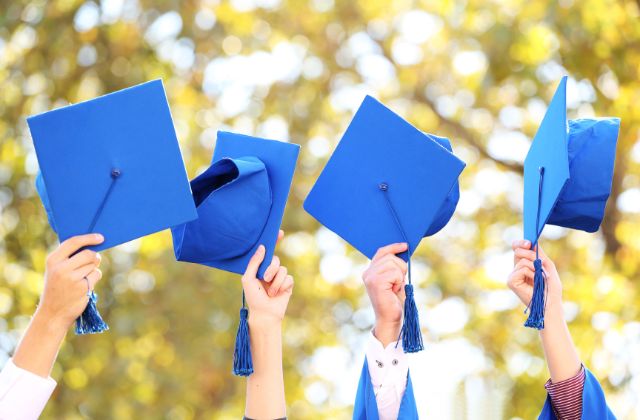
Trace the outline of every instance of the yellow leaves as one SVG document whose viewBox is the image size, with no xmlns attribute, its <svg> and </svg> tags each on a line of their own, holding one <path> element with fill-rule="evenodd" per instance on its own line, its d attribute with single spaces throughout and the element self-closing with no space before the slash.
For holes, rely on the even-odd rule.
<svg viewBox="0 0 640 420">
<path fill-rule="evenodd" d="M 45 249 L 41 248 L 35 248 L 30 251 L 30 257 L 31 263 L 33 268 L 36 273 L 44 274 L 45 269 L 46 255 L 47 255 Z"/>
<path fill-rule="evenodd" d="M 78 35 L 80 39 L 83 43 L 94 43 L 97 38 L 99 31 L 98 27 L 94 27 L 89 30 L 84 32 L 80 32 Z"/>
<path fill-rule="evenodd" d="M 141 403 L 146 405 L 150 404 L 155 400 L 156 396 L 156 388 L 152 380 L 149 380 L 142 382 L 135 387 L 134 392 L 134 397 Z"/>
<path fill-rule="evenodd" d="M 218 21 L 226 27 L 228 33 L 241 37 L 251 35 L 253 31 L 253 26 L 255 18 L 252 13 L 241 13 L 234 9 L 230 3 L 226 2 L 217 7 L 215 11 Z"/>
<path fill-rule="evenodd" d="M 418 103 L 411 107 L 409 116 L 407 117 L 418 127 L 423 131 L 430 132 L 435 132 L 439 124 L 439 120 L 437 116 L 430 107 L 422 103 Z"/>
<path fill-rule="evenodd" d="M 167 343 L 167 344 L 161 347 L 154 355 L 153 359 L 159 366 L 163 367 L 168 368 L 172 365 L 175 360 L 175 351 L 173 346 Z"/>
<path fill-rule="evenodd" d="M 67 13 L 74 9 L 78 7 L 82 2 L 81 0 L 58 0 L 52 3 L 52 9 L 51 13 L 57 13 L 61 14 L 63 13 Z"/>
<path fill-rule="evenodd" d="M 150 257 L 154 257 L 165 251 L 167 249 L 172 247 L 172 239 L 170 230 L 165 230 L 155 234 L 144 237 L 140 239 L 140 245 L 139 252 L 144 255 Z"/>
<path fill-rule="evenodd" d="M 108 31 L 109 37 L 112 41 L 114 55 L 120 55 L 127 56 L 133 53 L 141 47 L 141 36 L 139 27 L 133 24 L 122 22 L 117 23 L 105 29 Z"/>
<path fill-rule="evenodd" d="M 23 153 L 21 146 L 15 141 L 3 141 L 0 145 L 0 160 L 3 162 L 12 162 L 19 157 L 21 157 Z"/>
<path fill-rule="evenodd" d="M 134 361 L 130 363 L 127 368 L 126 372 L 130 379 L 134 381 L 139 383 L 143 381 L 145 373 L 145 366 L 142 362 L 138 361 Z"/>
<path fill-rule="evenodd" d="M 11 310 L 12 306 L 12 299 L 13 295 L 10 289 L 6 288 L 0 288 L 0 316 L 5 316 Z"/>
<path fill-rule="evenodd" d="M 21 289 L 22 288 L 30 293 L 35 296 L 37 296 L 42 292 L 44 282 L 42 273 L 31 271 L 27 271 L 25 276 L 24 281 L 21 285 Z"/>
<path fill-rule="evenodd" d="M 512 58 L 527 65 L 536 65 L 549 59 L 558 47 L 558 39 L 551 29 L 545 25 L 541 24 L 536 24 L 524 30 L 515 43 L 511 46 L 510 53 Z"/>
<path fill-rule="evenodd" d="M 134 342 L 132 338 L 124 336 L 115 340 L 115 348 L 117 353 L 119 357 L 124 358 L 130 357 L 130 356 L 134 349 Z"/>
<path fill-rule="evenodd" d="M 290 231 L 278 251 L 297 283 L 284 326 L 286 388 L 292 419 L 346 418 L 350 408 L 332 403 L 317 407 L 305 398 L 305 373 L 315 349 L 328 345 L 346 347 L 355 343 L 344 337 L 359 328 L 351 318 L 370 312 L 359 275 L 367 262 L 352 249 L 324 252 L 317 238 L 318 225 L 302 210 L 301 203 L 352 116 L 351 110 L 334 108 L 330 98 L 341 86 L 361 84 L 357 66 L 340 67 L 335 52 L 357 32 L 364 32 L 394 61 L 394 44 L 413 39 L 415 62 L 406 65 L 392 64 L 395 76 L 385 87 L 364 86 L 373 95 L 402 106 L 402 114 L 420 129 L 451 138 L 455 152 L 469 163 L 460 181 L 467 190 L 446 234 L 424 241 L 413 276 L 426 298 L 426 313 L 441 301 L 457 296 L 468 306 L 469 322 L 459 334 L 481 348 L 490 366 L 488 373 L 504 379 L 509 386 L 504 417 L 533 418 L 543 393 L 544 372 L 509 377 L 508 361 L 518 352 L 533 360 L 542 357 L 535 334 L 521 327 L 524 317 L 503 282 L 511 267 L 510 255 L 487 264 L 481 254 L 493 246 L 495 256 L 510 252 L 507 241 L 520 232 L 520 174 L 504 172 L 510 189 L 483 198 L 471 191 L 482 168 L 495 166 L 422 100 L 426 91 L 435 103 L 454 97 L 458 108 L 451 119 L 472 131 L 479 148 L 507 123 L 500 113 L 508 105 L 523 111 L 523 132 L 532 137 L 555 86 L 547 81 L 560 69 L 594 84 L 607 71 L 614 73 L 620 90 L 615 100 L 602 95 L 600 87 L 592 107 L 598 115 L 610 114 L 622 117 L 619 160 L 636 140 L 640 118 L 640 67 L 638 6 L 633 1 L 601 0 L 574 0 L 571 5 L 521 0 L 418 1 L 338 1 L 321 12 L 312 12 L 311 1 L 283 0 L 277 9 L 241 12 L 226 0 L 166 3 L 138 2 L 140 17 L 103 23 L 81 35 L 74 32 L 73 17 L 82 0 L 48 1 L 42 21 L 36 27 L 18 19 L 0 23 L 0 157 L 3 185 L 13 197 L 0 211 L 0 314 L 11 328 L 25 328 L 42 288 L 45 253 L 55 242 L 33 188 L 34 158 L 24 117 L 39 106 L 57 106 L 158 77 L 163 77 L 190 175 L 210 160 L 216 129 L 240 129 L 244 120 L 258 124 L 276 113 L 288 120 L 291 139 L 304 145 L 283 225 Z M 170 231 L 166 230 L 106 253 L 99 306 L 112 331 L 98 337 L 68 337 L 53 374 L 61 384 L 45 418 L 165 418 L 173 420 L 238 418 L 244 403 L 243 383 L 231 377 L 230 368 L 241 294 L 237 275 L 174 262 Z M 638 277 L 640 261 L 640 219 L 625 212 L 614 230 L 621 247 L 616 254 L 606 254 L 601 234 L 547 238 L 545 248 L 561 269 L 566 298 L 577 314 L 570 325 L 582 354 L 603 353 L 603 332 L 592 330 L 593 316 L 601 311 L 617 315 L 616 330 L 638 317 Z M 224 42 L 228 53 L 250 54 L 287 41 L 306 50 L 301 79 L 257 88 L 245 77 L 251 108 L 235 117 L 226 117 L 219 98 L 203 93 L 203 71 L 212 58 L 225 58 Z M 170 41 L 155 49 L 141 39 L 152 21 L 170 8 L 180 14 L 183 27 L 177 36 L 193 46 L 196 58 L 191 68 L 179 70 L 161 56 L 178 54 Z M 217 16 L 214 28 L 203 30 L 193 23 L 197 7 L 207 7 Z M 400 17 L 413 10 L 435 17 L 428 19 L 403 30 Z M 623 188 L 633 188 L 639 176 L 637 161 L 630 157 Z M 76 64 L 82 46 L 96 49 L 96 63 Z M 236 84 L 236 75 L 217 74 L 212 78 L 232 81 L 219 87 L 226 94 Z M 620 399 L 620 387 L 608 386 L 607 393 Z M 35 89 L 32 82 L 45 77 L 46 87 Z M 262 81 L 262 67 L 248 70 Z M 309 67 L 321 72 L 310 78 Z M 550 59 L 562 67 L 548 68 Z M 277 62 L 278 72 L 289 64 Z"/>
<path fill-rule="evenodd" d="M 86 372 L 88 376 L 94 377 L 102 372 L 109 360 L 108 357 L 108 353 L 104 350 L 106 349 L 98 348 L 89 353 L 83 358 L 82 362 L 82 366 Z"/>
<path fill-rule="evenodd" d="M 80 367 L 74 367 L 69 369 L 64 373 L 63 377 L 65 385 L 74 390 L 79 390 L 86 387 L 89 379 L 87 375 Z"/>
<path fill-rule="evenodd" d="M 615 232 L 618 239 L 622 242 L 633 248 L 637 251 L 640 251 L 640 224 L 634 223 L 630 220 L 622 220 L 618 225 Z"/>
</svg>

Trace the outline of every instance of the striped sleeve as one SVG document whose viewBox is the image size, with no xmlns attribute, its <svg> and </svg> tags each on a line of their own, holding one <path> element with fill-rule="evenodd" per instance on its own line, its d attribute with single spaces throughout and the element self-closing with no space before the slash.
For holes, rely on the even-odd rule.
<svg viewBox="0 0 640 420">
<path fill-rule="evenodd" d="M 557 418 L 561 420 L 580 420 L 582 416 L 582 408 L 583 404 L 582 397 L 585 381 L 585 370 L 583 365 L 580 371 L 576 376 L 553 384 L 550 379 L 546 382 L 545 387 L 550 397 L 553 408 Z"/>
</svg>

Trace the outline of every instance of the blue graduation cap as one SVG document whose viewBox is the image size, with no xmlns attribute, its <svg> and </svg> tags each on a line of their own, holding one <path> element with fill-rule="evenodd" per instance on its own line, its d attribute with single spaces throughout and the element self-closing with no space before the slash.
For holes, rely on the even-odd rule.
<svg viewBox="0 0 640 420">
<path fill-rule="evenodd" d="M 326 227 L 336 233 L 370 259 L 380 247 L 397 242 L 408 242 L 408 251 L 400 255 L 409 265 L 409 283 L 405 287 L 406 294 L 404 323 L 402 330 L 404 352 L 419 352 L 423 347 L 411 281 L 410 258 L 423 237 L 433 235 L 443 228 L 452 216 L 459 198 L 458 177 L 466 165 L 452 153 L 451 145 L 447 139 L 423 133 L 368 95 L 363 102 L 304 203 L 304 209 Z"/>
<path fill-rule="evenodd" d="M 105 239 L 103 243 L 89 248 L 98 251 L 192 220 L 197 216 L 162 82 L 156 80 L 83 102 L 27 118 L 41 171 L 36 178 L 36 187 L 46 211 L 51 226 L 61 241 L 77 235 L 95 232 L 101 233 Z M 100 332 L 108 328 L 95 308 L 96 295 L 92 292 L 88 306 L 76 323 L 76 333 L 80 334 Z"/>
<path fill-rule="evenodd" d="M 546 223 L 554 225 L 591 232 L 598 230 L 604 216 L 605 206 L 611 190 L 620 118 L 599 118 L 566 120 L 566 86 L 567 76 L 563 76 L 533 141 L 524 163 L 524 236 L 537 251 L 537 243 Z M 524 326 L 540 329 L 544 328 L 545 284 L 546 280 L 541 261 L 537 259 L 534 263 L 535 269 L 533 298 L 527 309 L 530 314 Z"/>
<path fill-rule="evenodd" d="M 190 182 L 199 218 L 172 229 L 175 255 L 177 260 L 201 264 L 240 274 L 244 273 L 250 259 L 260 244 L 266 247 L 265 257 L 258 271 L 258 277 L 262 278 L 272 259 L 292 180 L 299 151 L 299 145 L 219 131 L 211 167 Z M 253 372 L 248 336 L 247 311 L 243 295 L 243 301 L 234 356 L 234 371 L 235 375 L 248 376 Z"/>
</svg>

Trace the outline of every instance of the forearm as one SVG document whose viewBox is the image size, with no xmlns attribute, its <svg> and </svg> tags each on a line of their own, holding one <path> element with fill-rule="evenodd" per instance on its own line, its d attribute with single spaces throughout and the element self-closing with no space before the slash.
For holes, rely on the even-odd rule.
<svg viewBox="0 0 640 420">
<path fill-rule="evenodd" d="M 384 348 L 390 343 L 397 341 L 399 337 L 402 323 L 401 319 L 397 321 L 390 321 L 376 320 L 374 328 L 374 336 L 380 341 Z"/>
<path fill-rule="evenodd" d="M 45 378 L 49 376 L 59 350 L 68 328 L 65 326 L 37 310 L 32 319 L 13 356 L 13 363 L 17 366 Z"/>
<path fill-rule="evenodd" d="M 262 420 L 282 418 L 286 416 L 286 406 L 282 362 L 282 328 L 280 323 L 268 325 L 252 323 L 250 317 L 249 322 L 250 337 L 254 371 L 247 380 L 245 417 Z"/>
<path fill-rule="evenodd" d="M 575 346 L 573 342 L 561 307 L 557 308 L 548 308 L 545 321 L 545 328 L 539 332 L 552 383 L 556 383 L 574 377 L 580 372 L 581 366 L 581 362 Z"/>
</svg>

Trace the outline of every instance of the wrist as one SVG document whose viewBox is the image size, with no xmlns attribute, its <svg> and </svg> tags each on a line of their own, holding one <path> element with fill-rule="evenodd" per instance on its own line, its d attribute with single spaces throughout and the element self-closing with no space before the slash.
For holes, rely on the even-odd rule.
<svg viewBox="0 0 640 420">
<path fill-rule="evenodd" d="M 539 332 L 540 336 L 543 341 L 548 337 L 552 337 L 556 335 L 557 332 L 561 331 L 568 330 L 568 326 L 564 317 L 564 312 L 561 305 L 556 306 L 549 306 L 545 311 L 545 315 L 544 328 Z"/>
<path fill-rule="evenodd" d="M 552 302 L 547 305 L 545 309 L 545 325 L 548 323 L 553 324 L 551 325 L 564 324 L 565 323 L 564 310 L 561 302 L 555 303 Z"/>
<path fill-rule="evenodd" d="M 402 325 L 402 320 L 392 320 L 394 321 L 377 319 L 374 327 L 373 334 L 382 344 L 384 348 L 389 344 L 398 340 L 400 333 Z"/>
<path fill-rule="evenodd" d="M 58 316 L 52 315 L 46 308 L 38 307 L 33 316 L 32 323 L 37 326 L 39 330 L 58 336 L 64 337 L 72 322 L 70 322 Z"/>
<path fill-rule="evenodd" d="M 250 330 L 265 332 L 265 333 L 272 334 L 281 332 L 282 328 L 282 318 L 277 317 L 272 315 L 254 312 L 249 311 L 248 322 Z"/>
</svg>

